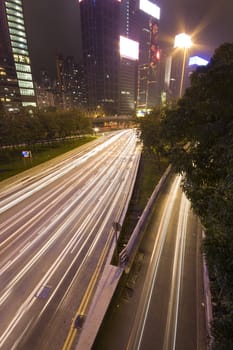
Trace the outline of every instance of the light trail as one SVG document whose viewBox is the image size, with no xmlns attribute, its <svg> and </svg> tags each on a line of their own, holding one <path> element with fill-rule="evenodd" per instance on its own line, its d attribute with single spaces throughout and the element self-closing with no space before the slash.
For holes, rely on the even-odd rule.
<svg viewBox="0 0 233 350">
<path fill-rule="evenodd" d="M 136 137 L 131 130 L 115 136 L 115 141 L 111 140 L 89 154 L 87 158 L 82 155 L 83 164 L 74 169 L 74 164 L 62 171 L 63 176 L 56 178 L 57 174 L 60 170 L 56 165 L 55 176 L 51 173 L 46 177 L 41 178 L 33 184 L 30 182 L 29 189 L 38 195 L 25 198 L 23 191 L 19 191 L 19 202 L 15 202 L 17 195 L 13 189 L 9 198 L 4 197 L 4 209 L 7 201 L 13 200 L 12 205 L 20 209 L 14 210 L 12 216 L 6 214 L 6 218 L 0 228 L 0 237 L 4 237 L 3 245 L 0 254 L 1 259 L 0 280 L 2 288 L 0 292 L 0 312 L 5 321 L 0 326 L 0 347 L 9 345 L 12 349 L 23 340 L 22 334 L 26 335 L 32 328 L 36 328 L 41 318 L 47 311 L 48 307 L 56 301 L 54 312 L 58 312 L 70 292 L 74 293 L 73 288 L 78 279 L 82 282 L 86 264 L 90 267 L 92 263 L 93 257 L 100 255 L 103 248 L 109 249 L 109 245 L 112 240 L 112 222 L 118 220 L 124 209 L 127 198 L 127 190 L 130 186 L 136 167 L 139 150 L 136 146 Z M 44 303 L 37 303 L 40 294 L 47 285 L 52 287 Z M 39 197 L 41 182 L 46 178 L 46 186 Z M 69 282 L 60 299 L 56 300 L 57 296 L 66 283 Z M 36 309 L 35 317 L 30 317 Z M 31 198 L 33 202 L 33 209 L 30 202 Z M 26 292 L 20 293 L 21 288 Z M 52 177 L 56 180 L 52 183 Z M 74 269 L 75 264 L 78 268 Z M 0 214 L 4 215 L 5 211 Z"/>
<path fill-rule="evenodd" d="M 113 137 L 102 144 L 98 146 L 93 150 L 89 151 L 86 155 L 82 156 L 76 160 L 73 161 L 71 165 L 66 165 L 63 169 L 61 168 L 51 174 L 47 175 L 43 178 L 36 182 L 36 186 L 35 184 L 29 185 L 25 190 L 24 188 L 11 196 L 11 198 L 9 199 L 2 200 L 0 208 L 0 214 L 19 203 L 33 194 L 44 188 L 56 180 L 62 177 L 72 170 L 86 161 L 97 153 L 106 148 L 113 142 L 117 139 L 121 137 L 121 134 L 118 134 Z"/>
<path fill-rule="evenodd" d="M 171 289 L 170 291 L 169 304 L 164 340 L 163 350 L 174 350 L 176 347 L 176 340 L 177 326 L 179 306 L 180 294 L 182 278 L 182 271 L 184 263 L 185 244 L 187 228 L 187 223 L 188 215 L 190 207 L 190 203 L 186 197 L 184 193 L 182 193 L 181 204 L 180 206 L 178 223 L 175 247 L 174 258 L 172 273 Z"/>
<path fill-rule="evenodd" d="M 135 319 L 126 349 L 129 350 L 136 350 L 140 349 L 148 314 L 155 282 L 162 252 L 165 242 L 167 235 L 168 226 L 169 224 L 178 190 L 180 186 L 181 178 L 177 176 L 174 181 L 170 192 L 171 194 L 168 198 L 166 202 L 160 222 L 149 266 L 145 281 L 143 290 L 142 295 Z"/>
</svg>

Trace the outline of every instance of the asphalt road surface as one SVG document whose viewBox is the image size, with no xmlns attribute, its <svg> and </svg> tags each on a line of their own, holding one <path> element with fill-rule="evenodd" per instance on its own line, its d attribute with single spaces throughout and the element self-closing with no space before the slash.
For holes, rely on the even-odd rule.
<svg viewBox="0 0 233 350">
<path fill-rule="evenodd" d="M 56 350 L 62 348 L 71 324 L 72 319 L 81 305 L 83 313 L 91 298 L 91 293 L 86 294 L 94 274 L 93 289 L 101 269 L 101 265 L 106 259 L 110 248 L 115 242 L 113 222 L 118 222 L 125 208 L 137 170 L 140 151 L 134 130 L 123 130 L 101 138 L 64 155 L 57 160 L 36 168 L 20 177 L 13 178 L 0 187 L 0 349 L 8 350 L 19 349 L 27 350 L 31 349 Z"/>
<path fill-rule="evenodd" d="M 173 176 L 170 181 L 164 188 L 157 201 L 148 227 L 138 253 L 133 267 L 126 281 L 117 291 L 94 345 L 93 350 L 197 350 L 203 350 L 207 348 L 205 322 L 202 261 L 200 248 L 201 240 L 201 227 L 198 219 L 193 213 L 188 200 L 180 188 L 181 178 L 177 176 Z"/>
</svg>

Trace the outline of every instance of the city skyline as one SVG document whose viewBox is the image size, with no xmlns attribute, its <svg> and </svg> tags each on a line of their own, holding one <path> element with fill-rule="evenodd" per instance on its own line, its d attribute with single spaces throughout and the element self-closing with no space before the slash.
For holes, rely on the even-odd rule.
<svg viewBox="0 0 233 350">
<path fill-rule="evenodd" d="M 38 80 L 40 70 L 45 69 L 54 77 L 55 71 L 55 58 L 56 54 L 72 55 L 78 62 L 81 58 L 80 30 L 79 23 L 80 19 L 79 14 L 79 8 L 77 0 L 70 0 L 68 4 L 66 0 L 43 0 L 33 3 L 29 0 L 24 0 L 26 29 L 28 30 L 28 40 L 31 53 L 33 70 L 36 78 Z M 161 7 L 161 14 L 159 38 L 161 45 L 172 46 L 173 42 L 173 36 L 182 31 L 185 31 L 193 35 L 196 46 L 195 50 L 197 54 L 203 53 L 206 58 L 210 58 L 213 54 L 215 49 L 221 44 L 225 42 L 232 42 L 233 34 L 233 29 L 231 15 L 233 12 L 233 2 L 230 0 L 226 0 L 222 4 L 217 0 L 213 1 L 209 0 L 205 1 L 198 0 L 191 4 L 186 0 L 180 1 L 176 0 L 171 2 L 170 0 L 158 0 L 154 3 Z M 52 11 L 53 7 L 57 10 Z"/>
</svg>

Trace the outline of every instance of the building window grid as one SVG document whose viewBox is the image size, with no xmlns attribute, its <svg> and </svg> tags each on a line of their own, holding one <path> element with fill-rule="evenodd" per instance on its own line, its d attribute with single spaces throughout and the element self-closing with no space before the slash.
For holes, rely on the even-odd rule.
<svg viewBox="0 0 233 350">
<path fill-rule="evenodd" d="M 12 43 L 16 41 L 20 42 L 17 44 L 23 43 L 22 45 L 26 46 L 25 47 L 23 47 L 27 49 L 27 43 L 26 38 L 23 38 L 19 36 L 11 35 L 10 36 Z M 25 43 L 26 45 L 24 45 Z"/>
<path fill-rule="evenodd" d="M 30 65 L 15 63 L 16 70 L 20 72 L 31 73 L 31 69 Z"/>
<path fill-rule="evenodd" d="M 32 79 L 30 63 L 29 55 L 24 24 L 24 19 L 22 5 L 22 0 L 9 0 L 5 2 L 8 25 L 9 30 L 12 49 L 14 58 L 17 77 L 19 89 L 21 96 L 35 96 L 35 93 Z M 22 105 L 27 104 L 33 105 L 29 102 L 22 101 Z M 17 59 L 21 57 L 25 59 Z M 36 106 L 36 102 L 32 104 Z"/>
<path fill-rule="evenodd" d="M 14 16 L 10 15 L 7 14 L 7 16 L 8 22 L 12 22 L 10 21 L 24 25 L 24 20 Z"/>
<path fill-rule="evenodd" d="M 33 89 L 30 89 L 20 88 L 20 94 L 26 96 L 35 96 L 35 93 Z"/>
<path fill-rule="evenodd" d="M 22 103 L 23 107 L 32 106 L 36 107 L 37 106 L 35 102 L 24 102 Z"/>
<path fill-rule="evenodd" d="M 29 52 L 25 50 L 20 49 L 15 47 L 12 48 L 13 52 L 14 53 L 22 55 L 29 56 Z"/>
<path fill-rule="evenodd" d="M 13 41 L 11 41 L 13 48 L 17 48 L 25 50 L 29 50 L 28 49 L 27 45 L 17 42 Z"/>
<path fill-rule="evenodd" d="M 16 32 L 20 31 L 25 33 L 25 29 L 23 25 L 13 22 L 9 21 L 8 20 L 9 28 L 13 28 L 12 29 L 14 28 L 18 31 Z"/>
<path fill-rule="evenodd" d="M 17 72 L 17 76 L 18 80 L 21 80 L 32 81 L 32 75 L 30 73 L 26 73 L 17 71 L 16 74 Z"/>
<path fill-rule="evenodd" d="M 23 14 L 14 10 L 7 8 L 6 9 L 7 14 L 15 16 L 15 17 L 23 19 Z"/>
<path fill-rule="evenodd" d="M 22 12 L 22 6 L 19 6 L 7 1 L 6 4 L 7 8 L 12 9 L 16 11 L 18 11 Z"/>
<path fill-rule="evenodd" d="M 31 81 L 26 81 L 18 80 L 18 83 L 20 88 L 24 88 L 33 89 L 33 82 Z"/>
<path fill-rule="evenodd" d="M 22 6 L 22 1 L 20 0 L 8 0 L 8 2 L 15 3 Z"/>
<path fill-rule="evenodd" d="M 13 37 L 15 35 L 17 36 L 26 38 L 26 35 L 24 31 L 21 31 L 14 28 L 9 27 L 9 31 L 11 35 L 12 33 Z"/>
</svg>

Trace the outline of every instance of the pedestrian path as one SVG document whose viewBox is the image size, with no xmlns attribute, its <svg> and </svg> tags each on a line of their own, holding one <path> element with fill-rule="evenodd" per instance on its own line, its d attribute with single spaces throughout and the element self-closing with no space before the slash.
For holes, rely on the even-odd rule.
<svg viewBox="0 0 233 350">
<path fill-rule="evenodd" d="M 84 322 L 82 328 L 75 350 L 89 350 L 91 349 L 106 312 L 110 303 L 117 286 L 124 270 L 123 268 L 116 266 L 110 265 L 106 265 L 100 280 L 97 286 L 97 289 L 92 301 Z"/>
</svg>

